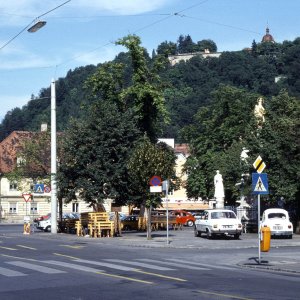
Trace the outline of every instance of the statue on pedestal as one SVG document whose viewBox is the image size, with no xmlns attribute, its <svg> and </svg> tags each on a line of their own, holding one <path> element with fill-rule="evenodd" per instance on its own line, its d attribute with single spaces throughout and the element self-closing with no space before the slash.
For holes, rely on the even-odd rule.
<svg viewBox="0 0 300 300">
<path fill-rule="evenodd" d="M 261 97 L 256 101 L 258 101 L 256 105 L 255 106 L 254 111 L 254 115 L 256 118 L 258 127 L 261 128 L 264 122 L 265 122 L 265 118 L 264 116 L 266 112 L 265 113 L 265 109 L 262 104 L 263 102 L 263 98 Z"/>
<path fill-rule="evenodd" d="M 224 197 L 225 197 L 223 181 L 222 175 L 220 173 L 218 169 L 216 172 L 216 174 L 214 177 L 214 183 L 215 191 L 214 196 L 216 200 L 216 208 L 224 208 Z"/>
</svg>

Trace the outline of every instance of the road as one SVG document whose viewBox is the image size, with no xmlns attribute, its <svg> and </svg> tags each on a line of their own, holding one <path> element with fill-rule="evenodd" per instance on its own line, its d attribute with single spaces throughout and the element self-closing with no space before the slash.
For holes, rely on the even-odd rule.
<svg viewBox="0 0 300 300">
<path fill-rule="evenodd" d="M 73 235 L 42 233 L 35 233 L 28 236 L 21 234 L 22 226 L 0 226 L 0 299 L 31 299 L 133 299 L 265 299 L 299 299 L 300 272 L 275 272 L 274 270 L 250 268 L 241 262 L 248 261 L 257 256 L 257 249 L 253 247 L 243 247 L 243 243 L 249 243 L 254 237 L 249 235 L 241 239 L 238 248 L 233 240 L 212 240 L 208 242 L 205 238 L 194 238 L 192 230 L 187 230 L 178 233 L 178 239 L 185 239 L 191 243 L 183 242 L 182 246 L 170 247 L 163 247 L 164 241 L 158 241 L 155 247 L 145 243 L 135 244 L 136 235 L 124 234 L 123 238 L 103 238 L 99 239 L 85 238 L 79 238 Z M 282 261 L 299 255 L 299 246 L 287 246 L 272 248 L 272 257 Z M 193 242 L 203 244 L 210 246 L 189 247 Z M 174 241 L 176 234 L 172 232 Z M 226 243 L 227 247 L 221 246 Z"/>
</svg>

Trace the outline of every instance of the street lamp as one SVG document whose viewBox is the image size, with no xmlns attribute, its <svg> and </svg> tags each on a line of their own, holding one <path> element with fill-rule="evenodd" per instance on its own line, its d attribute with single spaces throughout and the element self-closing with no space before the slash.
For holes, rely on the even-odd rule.
<svg viewBox="0 0 300 300">
<path fill-rule="evenodd" d="M 55 84 L 55 80 L 53 79 L 52 78 L 51 85 L 51 233 L 56 234 L 57 234 L 57 184 L 56 180 L 57 164 L 57 156 L 56 152 L 57 149 L 56 142 L 56 97 Z"/>
<path fill-rule="evenodd" d="M 56 129 L 56 100 L 55 81 L 56 80 L 52 79 L 51 84 L 51 233 L 57 234 L 57 184 L 56 180 L 57 164 L 57 157 L 56 134 L 57 136 Z M 29 28 L 27 31 L 33 33 L 37 31 L 41 28 L 46 25 L 46 21 L 39 21 Z M 68 1 L 63 4 L 68 2 Z"/>
<path fill-rule="evenodd" d="M 44 21 L 38 20 L 36 23 L 27 30 L 28 32 L 33 33 L 37 31 L 42 28 L 42 27 L 46 25 L 46 21 Z"/>
</svg>

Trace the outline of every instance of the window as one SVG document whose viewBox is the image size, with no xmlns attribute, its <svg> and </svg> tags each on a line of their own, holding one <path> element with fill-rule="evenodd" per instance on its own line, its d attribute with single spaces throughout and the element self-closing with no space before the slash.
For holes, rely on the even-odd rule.
<svg viewBox="0 0 300 300">
<path fill-rule="evenodd" d="M 285 219 L 286 217 L 287 216 L 283 213 L 270 213 L 269 215 L 268 213 L 268 218 L 271 219 L 275 218 L 282 219 L 280 218 Z"/>
<path fill-rule="evenodd" d="M 72 203 L 72 212 L 78 212 L 79 208 L 79 203 Z"/>
<path fill-rule="evenodd" d="M 17 191 L 17 189 L 18 187 L 16 182 L 10 182 L 9 189 L 11 191 Z"/>
<path fill-rule="evenodd" d="M 37 203 L 31 202 L 30 206 L 31 204 L 30 209 L 30 214 L 37 214 Z"/>
<path fill-rule="evenodd" d="M 16 214 L 17 212 L 17 203 L 10 203 L 9 206 L 9 213 L 12 214 Z"/>
</svg>

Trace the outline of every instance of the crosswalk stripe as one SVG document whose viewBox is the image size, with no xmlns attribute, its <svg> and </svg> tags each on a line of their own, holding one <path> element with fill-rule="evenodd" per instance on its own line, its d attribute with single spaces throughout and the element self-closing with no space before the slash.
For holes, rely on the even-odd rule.
<svg viewBox="0 0 300 300">
<path fill-rule="evenodd" d="M 16 246 L 27 249 L 34 250 L 38 250 L 36 248 L 30 247 L 23 245 L 16 245 Z"/>
<path fill-rule="evenodd" d="M 156 265 L 143 263 L 135 262 L 131 262 L 123 260 L 115 259 L 105 259 L 105 261 L 107 261 L 119 263 L 131 265 L 147 268 L 152 269 L 164 271 L 169 271 L 176 270 L 171 268 L 161 267 Z"/>
<path fill-rule="evenodd" d="M 149 259 L 138 259 L 136 260 L 143 261 L 151 263 L 157 263 L 171 266 L 179 268 L 183 268 L 193 270 L 209 270 L 208 268 L 198 267 L 191 266 L 189 265 L 179 263 L 181 262 L 174 263 L 176 262 L 167 262 L 159 261 L 159 262 L 155 260 Z"/>
<path fill-rule="evenodd" d="M 119 265 L 103 262 L 87 260 L 79 259 L 74 260 L 77 262 L 91 264 L 99 266 L 101 266 L 109 268 L 116 269 L 124 271 L 136 271 L 137 269 L 129 267 Z"/>
<path fill-rule="evenodd" d="M 22 276 L 26 276 L 26 274 L 16 271 L 5 268 L 0 267 L 0 274 L 8 277 Z"/>
<path fill-rule="evenodd" d="M 33 270 L 44 273 L 49 274 L 54 274 L 65 273 L 67 272 L 43 266 L 30 263 L 19 261 L 13 261 L 9 262 L 5 262 L 8 264 L 13 265 L 15 266 L 24 268 Z"/>
<path fill-rule="evenodd" d="M 66 247 L 74 249 L 81 249 L 87 246 L 79 245 L 61 245 L 59 246 Z"/>
<path fill-rule="evenodd" d="M 56 265 L 63 267 L 74 269 L 82 271 L 94 273 L 99 272 L 105 272 L 102 270 L 93 268 L 84 266 L 82 265 L 73 264 L 60 261 L 48 260 L 44 261 L 41 261 L 44 263 Z"/>
<path fill-rule="evenodd" d="M 8 247 L 0 246 L 1 249 L 4 249 L 14 251 L 19 249 L 17 249 Z"/>
<path fill-rule="evenodd" d="M 212 268 L 217 269 L 231 270 L 234 268 L 230 267 L 229 267 L 218 265 L 198 263 L 197 262 L 185 261 L 180 258 L 181 259 L 167 259 L 165 260 L 179 262 L 183 264 L 196 265 L 196 266 L 205 267 L 212 269 Z"/>
</svg>

